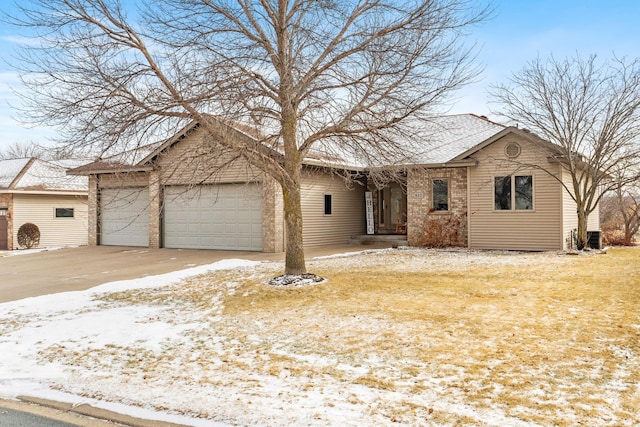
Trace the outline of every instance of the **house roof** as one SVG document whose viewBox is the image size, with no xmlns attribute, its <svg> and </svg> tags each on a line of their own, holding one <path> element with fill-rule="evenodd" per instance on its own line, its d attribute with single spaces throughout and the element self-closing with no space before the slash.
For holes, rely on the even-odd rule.
<svg viewBox="0 0 640 427">
<path fill-rule="evenodd" d="M 330 167 L 361 169 L 389 166 L 424 165 L 440 166 L 456 159 L 462 154 L 476 147 L 507 128 L 484 117 L 471 114 L 460 114 L 456 115 L 438 116 L 428 121 L 417 124 L 412 135 L 396 142 L 398 154 L 387 156 L 382 160 L 380 156 L 373 156 L 364 148 L 360 151 L 344 147 L 336 141 L 330 139 L 317 143 L 304 159 L 306 164 Z M 99 159 L 89 164 L 70 170 L 68 174 L 81 175 L 100 173 L 128 172 L 149 170 L 151 161 L 161 152 L 177 142 L 199 126 L 193 121 L 172 137 L 164 141 L 142 147 L 104 159 Z M 256 129 L 249 131 L 244 127 L 235 125 L 222 121 L 223 124 L 231 127 L 245 136 L 255 139 Z"/>
<path fill-rule="evenodd" d="M 86 192 L 88 188 L 87 178 L 83 177 L 72 177 L 66 175 L 66 170 L 69 165 L 76 164 L 78 162 L 50 162 L 32 158 L 25 158 L 23 159 L 0 160 L 0 190 L 15 191 L 61 191 Z"/>
</svg>

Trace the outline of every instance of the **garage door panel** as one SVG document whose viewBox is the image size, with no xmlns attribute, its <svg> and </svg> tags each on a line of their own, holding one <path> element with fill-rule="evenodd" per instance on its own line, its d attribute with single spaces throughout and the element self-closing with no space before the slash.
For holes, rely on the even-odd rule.
<svg viewBox="0 0 640 427">
<path fill-rule="evenodd" d="M 101 234 L 100 245 L 128 246 L 148 246 L 149 240 L 148 222 L 149 218 L 148 209 L 148 188 L 121 188 L 119 189 L 102 189 L 100 194 L 101 218 L 100 232 Z"/>
<path fill-rule="evenodd" d="M 229 250 L 262 250 L 262 203 L 261 188 L 259 184 L 223 184 L 219 185 L 205 185 L 190 189 L 184 186 L 165 186 L 164 231 L 164 246 L 170 248 L 224 249 Z"/>
</svg>

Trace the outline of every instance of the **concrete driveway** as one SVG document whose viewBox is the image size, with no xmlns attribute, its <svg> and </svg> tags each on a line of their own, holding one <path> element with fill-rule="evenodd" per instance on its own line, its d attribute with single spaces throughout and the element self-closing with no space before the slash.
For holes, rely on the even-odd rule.
<svg viewBox="0 0 640 427">
<path fill-rule="evenodd" d="M 89 247 L 59 249 L 14 256 L 2 256 L 7 254 L 0 251 L 0 303 L 31 297 L 69 291 L 85 290 L 104 283 L 166 273 L 233 258 L 263 261 L 284 261 L 284 253 L 273 254 L 257 252 L 138 248 L 105 246 Z M 389 247 L 389 244 L 373 244 L 365 246 L 353 245 L 329 246 L 304 250 L 308 260 L 314 257 L 349 252 Z"/>
<path fill-rule="evenodd" d="M 59 249 L 14 256 L 0 256 L 0 303 L 30 297 L 68 291 L 83 290 L 105 283 L 115 281 L 165 273 L 211 263 L 224 259 L 238 258 L 253 260 L 277 260 L 284 259 L 284 254 L 270 254 L 255 252 L 162 249 L 98 246 Z"/>
</svg>

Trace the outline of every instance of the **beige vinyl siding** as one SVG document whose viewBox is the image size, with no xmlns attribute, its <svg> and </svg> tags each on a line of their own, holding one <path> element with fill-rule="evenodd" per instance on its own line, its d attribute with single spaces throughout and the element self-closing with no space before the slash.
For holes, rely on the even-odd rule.
<svg viewBox="0 0 640 427">
<path fill-rule="evenodd" d="M 561 226 L 562 212 L 558 189 L 559 183 L 545 171 L 523 167 L 523 163 L 542 165 L 550 171 L 558 171 L 558 166 L 548 162 L 544 151 L 525 139 L 512 135 L 508 135 L 471 156 L 478 161 L 478 166 L 469 168 L 469 223 L 469 247 L 481 249 L 529 250 L 556 250 L 562 248 Z M 509 175 L 533 175 L 533 210 L 494 210 L 494 177 Z M 505 154 L 505 145 L 512 141 L 517 142 L 521 148 L 521 153 L 514 162 L 508 160 Z"/>
<path fill-rule="evenodd" d="M 136 172 L 134 173 L 124 173 L 104 174 L 99 176 L 98 184 L 99 188 L 116 188 L 139 187 L 144 187 L 148 185 L 149 181 L 148 173 L 142 172 Z"/>
<path fill-rule="evenodd" d="M 68 246 L 78 246 L 87 244 L 88 236 L 88 209 L 86 196 L 71 196 L 14 194 L 13 217 L 14 223 L 13 240 L 17 249 L 17 233 L 20 226 L 25 223 L 30 222 L 36 224 L 39 228 L 41 236 L 39 247 Z M 74 218 L 55 218 L 55 208 L 74 208 Z"/>
<path fill-rule="evenodd" d="M 352 189 L 346 188 L 343 180 L 339 177 L 319 173 L 306 176 L 303 180 L 301 188 L 302 194 L 303 228 L 304 247 L 310 247 L 334 244 L 346 244 L 351 237 L 366 233 L 364 187 L 356 183 Z M 325 195 L 331 195 L 332 203 L 332 215 L 324 215 Z"/>
<path fill-rule="evenodd" d="M 225 149 L 210 139 L 204 130 L 198 128 L 158 157 L 158 161 L 161 182 L 165 185 L 179 185 L 252 182 L 262 181 L 262 173 L 257 168 L 253 168 L 244 158 L 236 158 L 237 155 Z"/>
</svg>

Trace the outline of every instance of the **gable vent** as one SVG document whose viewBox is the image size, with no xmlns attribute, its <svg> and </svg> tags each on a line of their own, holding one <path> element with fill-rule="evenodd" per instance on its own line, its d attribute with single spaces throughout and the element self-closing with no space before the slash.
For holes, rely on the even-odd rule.
<svg viewBox="0 0 640 427">
<path fill-rule="evenodd" d="M 512 159 L 516 158 L 520 155 L 521 151 L 521 149 L 520 145 L 515 142 L 510 142 L 505 148 L 505 153 L 508 157 Z"/>
</svg>

